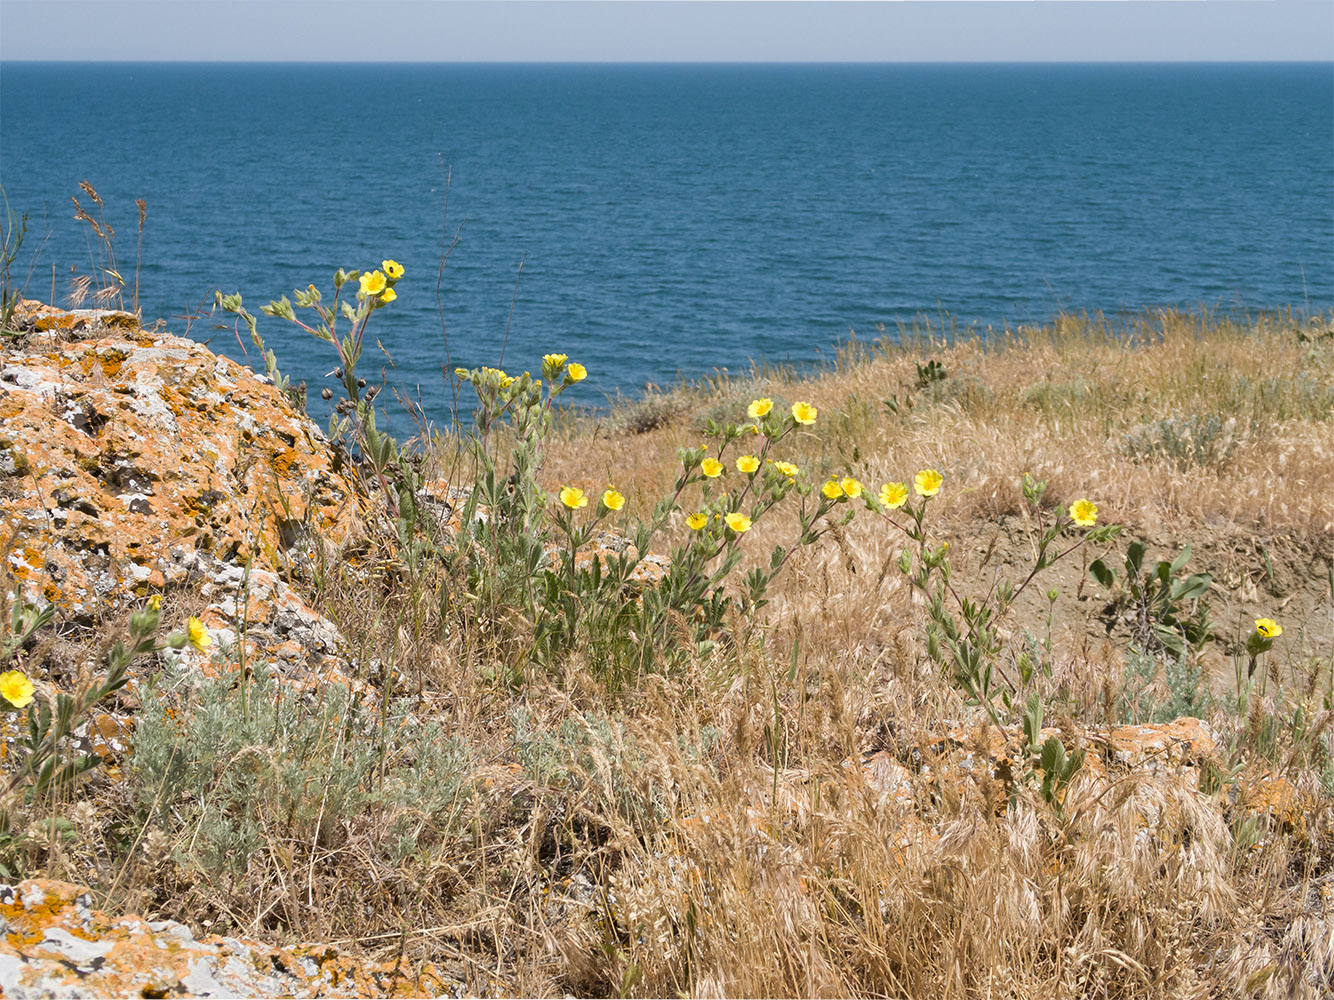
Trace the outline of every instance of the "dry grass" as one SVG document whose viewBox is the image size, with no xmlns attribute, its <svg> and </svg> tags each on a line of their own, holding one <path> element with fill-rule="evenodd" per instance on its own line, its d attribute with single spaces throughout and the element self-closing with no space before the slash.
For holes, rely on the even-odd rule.
<svg viewBox="0 0 1334 1000">
<path fill-rule="evenodd" d="M 1304 798 L 1298 813 L 1241 811 L 1226 792 L 1200 793 L 1193 770 L 1122 776 L 1109 787 L 1077 776 L 1059 812 L 1030 785 L 1005 786 L 985 769 L 951 770 L 932 755 L 944 721 L 978 718 L 924 656 L 923 613 L 893 566 L 900 543 L 869 515 L 791 561 L 758 621 L 732 621 L 727 643 L 674 676 L 644 675 L 620 698 L 607 697 L 586 654 L 573 656 L 560 676 L 528 676 L 513 684 L 490 672 L 525 628 L 464 616 L 431 579 L 371 593 L 354 575 L 328 577 L 321 601 L 363 651 L 369 680 L 377 660 L 394 662 L 415 698 L 415 718 L 441 718 L 467 754 L 448 776 L 460 789 L 455 813 L 401 795 L 371 799 L 329 824 L 240 800 L 230 808 L 263 816 L 263 837 L 240 869 L 216 873 L 198 859 L 203 821 L 183 807 L 145 819 L 156 789 L 91 788 L 97 818 L 78 818 L 87 837 L 41 856 L 50 874 L 90 881 L 113 902 L 220 930 L 357 943 L 374 956 L 433 962 L 480 994 L 591 995 L 990 997 L 1316 997 L 1334 989 L 1334 907 L 1329 874 L 1334 776 L 1329 755 L 1334 610 L 1327 580 L 1334 549 L 1334 341 L 1301 342 L 1288 320 L 1244 325 L 1197 316 L 1146 316 L 1129 336 L 1089 320 L 947 345 L 926 336 L 846 352 L 835 368 L 800 381 L 779 374 L 683 388 L 654 400 L 652 419 L 569 418 L 548 449 L 548 481 L 599 489 L 611 481 L 643 512 L 672 480 L 677 446 L 699 444 L 697 414 L 743 408 L 756 395 L 815 401 L 821 420 L 794 444 L 791 459 L 881 483 L 935 465 L 948 486 L 932 513 L 932 533 L 952 542 L 957 579 L 978 593 L 1031 555 L 1020 477 L 1045 478 L 1052 499 L 1096 498 L 1102 514 L 1163 552 L 1193 542 L 1192 570 L 1211 571 L 1220 638 L 1200 658 L 1212 674 L 1212 721 L 1223 742 L 1219 780 L 1280 775 Z M 1126 636 L 1102 620 L 1107 601 L 1076 565 L 1062 564 L 1051 677 L 1037 680 L 1052 722 L 1071 735 L 1125 718 Z M 1289 623 L 1273 679 L 1238 708 L 1232 683 L 1240 631 L 1261 611 Z M 1218 417 L 1220 444 L 1192 453 L 1135 449 L 1156 421 Z M 862 754 L 887 748 L 922 764 L 904 798 L 880 796 L 860 778 Z M 310 761 L 351 753 L 379 732 L 377 720 L 347 717 L 307 750 Z M 420 754 L 394 735 L 378 764 L 380 789 L 415 780 Z M 1044 629 L 1045 601 L 1018 606 L 1007 629 L 1015 645 Z M 746 538 L 757 555 L 787 540 L 794 524 L 775 518 Z M 386 845 L 402 822 L 416 823 L 415 847 L 398 855 Z M 947 378 L 917 387 L 919 363 L 942 363 Z"/>
</svg>

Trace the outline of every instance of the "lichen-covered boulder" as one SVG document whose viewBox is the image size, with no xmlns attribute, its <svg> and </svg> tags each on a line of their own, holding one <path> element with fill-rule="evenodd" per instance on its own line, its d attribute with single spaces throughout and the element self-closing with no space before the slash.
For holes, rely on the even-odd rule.
<svg viewBox="0 0 1334 1000">
<path fill-rule="evenodd" d="M 244 610 L 247 640 L 285 656 L 317 660 L 336 652 L 338 631 L 308 606 L 290 580 L 324 548 L 327 555 L 359 535 L 368 502 L 319 430 L 271 381 L 193 341 L 140 329 L 122 313 L 66 312 L 28 305 L 16 314 L 26 335 L 0 345 L 0 547 L 8 574 L 30 604 L 54 604 L 62 620 L 95 622 L 158 591 L 186 588 L 188 609 L 212 628 L 236 631 Z"/>
</svg>

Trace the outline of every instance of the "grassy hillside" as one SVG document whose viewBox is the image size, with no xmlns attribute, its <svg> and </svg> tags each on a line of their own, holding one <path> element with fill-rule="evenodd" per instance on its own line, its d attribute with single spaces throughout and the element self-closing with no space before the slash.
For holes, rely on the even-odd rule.
<svg viewBox="0 0 1334 1000">
<path fill-rule="evenodd" d="M 927 331 L 845 348 L 835 365 L 810 377 L 764 370 L 651 393 L 594 417 L 560 409 L 489 372 L 467 374 L 492 414 L 475 428 L 434 433 L 412 453 L 383 460 L 347 408 L 368 491 L 390 510 L 359 548 L 319 563 L 309 575 L 310 600 L 347 636 L 358 686 L 311 701 L 285 697 L 263 673 L 164 685 L 160 701 L 145 700 L 125 781 L 76 793 L 80 836 L 24 856 L 54 877 L 88 881 L 111 903 L 224 931 L 339 942 L 415 966 L 430 961 L 475 992 L 494 994 L 975 997 L 1316 996 L 1334 987 L 1334 908 L 1328 860 L 1334 841 L 1334 336 L 1327 325 L 1154 313 L 1121 326 L 1069 317 L 1041 329 L 947 342 Z M 1189 741 L 1116 728 L 1201 718 Z M 1078 499 L 1097 504 L 1096 527 L 1070 523 Z M 674 559 L 646 567 L 624 538 Z M 901 508 L 873 499 L 895 482 L 907 487 Z M 937 469 L 940 491 L 921 497 L 914 477 Z M 548 388 L 571 368 L 546 361 Z M 800 402 L 819 410 L 810 421 L 789 416 Z"/>
</svg>

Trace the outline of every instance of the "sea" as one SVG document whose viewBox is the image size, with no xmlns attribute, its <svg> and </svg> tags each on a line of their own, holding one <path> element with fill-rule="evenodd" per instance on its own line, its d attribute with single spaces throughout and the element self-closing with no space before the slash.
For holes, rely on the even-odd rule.
<svg viewBox="0 0 1334 1000">
<path fill-rule="evenodd" d="M 100 244 L 74 216 L 73 198 L 113 231 L 117 269 L 146 317 L 234 357 L 258 363 L 252 346 L 209 310 L 215 290 L 241 293 L 249 310 L 312 282 L 330 294 L 334 270 L 403 264 L 397 301 L 372 316 L 362 372 L 420 400 L 430 420 L 451 419 L 452 368 L 485 365 L 535 371 L 544 352 L 567 352 L 591 373 L 568 398 L 593 407 L 646 389 L 764 365 L 827 364 L 845 340 L 893 337 L 908 328 L 999 330 L 1084 312 L 1115 318 L 1167 307 L 1242 316 L 1278 309 L 1316 316 L 1334 310 L 1334 64 L 634 64 L 87 64 L 10 62 L 0 66 L 0 180 L 10 213 L 29 215 L 29 233 L 11 272 L 30 297 L 65 301 L 75 280 L 100 265 Z M 260 331 L 290 378 L 308 383 L 313 412 L 335 362 L 329 345 L 282 321 L 261 316 Z M 100 209 L 79 187 L 86 180 L 100 194 Z M 148 206 L 140 235 L 137 198 Z"/>
</svg>

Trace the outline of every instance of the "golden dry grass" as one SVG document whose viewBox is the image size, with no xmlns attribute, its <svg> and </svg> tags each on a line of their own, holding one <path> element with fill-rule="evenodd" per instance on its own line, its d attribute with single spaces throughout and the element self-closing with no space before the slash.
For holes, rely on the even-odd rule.
<svg viewBox="0 0 1334 1000">
<path fill-rule="evenodd" d="M 1214 697 L 1202 701 L 1221 743 L 1214 775 L 1182 766 L 1122 774 L 1109 785 L 1081 773 L 1057 810 L 1031 783 L 1006 781 L 934 750 L 945 724 L 981 720 L 926 656 L 923 611 L 894 566 L 900 538 L 869 513 L 792 559 L 756 621 L 731 620 L 726 642 L 671 677 L 645 675 L 615 699 L 600 688 L 591 652 L 573 655 L 560 676 L 527 675 L 513 685 L 489 672 L 524 635 L 525 623 L 465 619 L 429 589 L 369 594 L 356 576 L 329 576 L 322 603 L 371 660 L 392 658 L 420 695 L 418 714 L 442 719 L 467 751 L 465 816 L 447 828 L 422 818 L 421 849 L 394 862 L 383 832 L 413 809 L 400 803 L 323 830 L 269 817 L 271 834 L 238 879 L 208 872 L 192 854 L 200 826 L 140 825 L 125 847 L 109 832 L 117 822 L 134 833 L 139 806 L 103 789 L 95 837 L 45 856 L 50 874 L 89 879 L 118 904 L 234 932 L 358 943 L 372 956 L 433 963 L 476 993 L 491 995 L 1026 997 L 1317 997 L 1334 990 L 1334 807 L 1330 738 L 1334 606 L 1327 576 L 1334 556 L 1334 339 L 1301 341 L 1293 321 L 1232 322 L 1170 313 L 1142 318 L 1130 336 L 1086 320 L 950 345 L 924 335 L 846 352 L 834 368 L 802 379 L 772 373 L 673 390 L 658 423 L 615 414 L 565 420 L 547 450 L 546 481 L 598 490 L 613 482 L 643 515 L 675 476 L 676 448 L 701 442 L 700 415 L 742 414 L 754 396 L 815 402 L 821 419 L 792 443 L 790 459 L 878 484 L 936 466 L 947 480 L 929 521 L 933 536 L 950 541 L 958 584 L 977 594 L 1030 559 L 1032 520 L 1018 489 L 1024 472 L 1047 481 L 1050 502 L 1088 496 L 1127 533 L 1170 555 L 1186 540 L 1196 546 L 1190 569 L 1210 573 L 1219 638 L 1199 657 Z M 1051 676 L 1033 682 L 1067 739 L 1128 718 L 1127 633 L 1105 619 L 1108 603 L 1073 557 L 1058 568 Z M 1287 639 L 1269 659 L 1275 670 L 1239 709 L 1233 678 L 1248 617 L 1264 613 L 1284 620 Z M 861 777 L 863 755 L 881 749 L 919 765 L 901 796 L 880 795 Z M 1212 416 L 1219 430 L 1198 453 L 1141 447 L 1163 420 L 1198 429 Z M 1045 630 L 1045 601 L 1034 591 L 1005 624 L 1014 647 Z M 756 559 L 790 540 L 795 521 L 774 516 L 745 538 Z M 1238 795 L 1282 788 L 1288 796 L 1268 810 L 1238 806 Z M 1161 675 L 1134 702 L 1165 704 L 1177 693 Z M 918 388 L 918 364 L 941 362 L 947 378 Z"/>
</svg>

